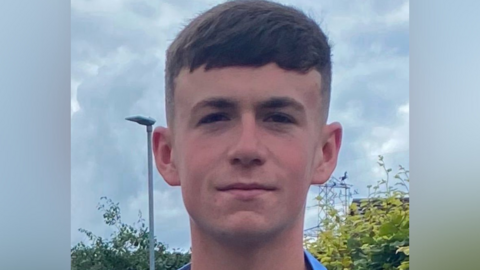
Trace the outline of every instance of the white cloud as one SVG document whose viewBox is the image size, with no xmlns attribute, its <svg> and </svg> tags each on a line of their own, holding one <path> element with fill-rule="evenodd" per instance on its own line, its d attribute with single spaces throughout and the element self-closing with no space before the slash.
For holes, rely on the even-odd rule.
<svg viewBox="0 0 480 270">
<path fill-rule="evenodd" d="M 409 1 L 404 1 L 401 7 L 398 9 L 393 10 L 392 12 L 388 14 L 384 17 L 384 21 L 390 26 L 395 25 L 401 25 L 408 24 L 409 22 Z"/>
<path fill-rule="evenodd" d="M 71 9 L 75 10 L 83 14 L 88 15 L 106 16 L 120 13 L 125 10 L 123 10 L 124 3 L 127 1 L 121 0 L 98 0 L 94 1 L 82 0 L 71 0 Z"/>
<path fill-rule="evenodd" d="M 71 82 L 71 116 L 74 116 L 72 115 L 80 110 L 80 107 L 77 98 L 77 91 L 78 87 L 80 84 L 81 83 L 77 81 L 72 79 Z"/>
<path fill-rule="evenodd" d="M 372 131 L 371 138 L 363 142 L 362 146 L 365 152 L 370 158 L 372 165 L 378 160 L 378 155 L 385 156 L 386 160 L 385 160 L 387 167 L 393 163 L 398 163 L 395 165 L 400 165 L 398 161 L 404 161 L 409 149 L 409 104 L 405 104 L 398 107 L 398 117 L 395 124 L 390 126 L 377 126 Z M 372 166 L 372 178 L 375 181 L 371 181 L 371 185 L 385 176 L 385 172 L 378 166 Z M 402 154 L 399 159 L 394 158 L 397 153 Z M 404 166 L 408 166 L 408 164 L 403 164 Z"/>
<path fill-rule="evenodd" d="M 161 14 L 155 21 L 155 26 L 159 27 L 160 28 L 165 28 L 177 26 L 182 23 L 186 20 L 182 11 L 182 9 L 180 6 L 176 5 L 166 2 L 161 2 L 160 4 L 159 2 Z"/>
<path fill-rule="evenodd" d="M 389 153 L 405 151 L 409 150 L 409 110 L 408 112 L 409 105 L 407 104 L 405 105 L 401 105 L 398 109 L 398 115 L 397 124 L 393 126 L 382 126 L 374 127 L 372 133 L 372 137 L 371 141 L 365 142 L 363 146 L 365 150 L 365 152 L 372 156 L 374 155 L 378 155 L 382 153 Z"/>
</svg>

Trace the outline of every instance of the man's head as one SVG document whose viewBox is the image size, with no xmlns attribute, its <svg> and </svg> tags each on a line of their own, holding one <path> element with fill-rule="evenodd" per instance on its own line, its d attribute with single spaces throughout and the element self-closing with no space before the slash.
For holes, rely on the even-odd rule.
<svg viewBox="0 0 480 270">
<path fill-rule="evenodd" d="M 167 121 L 172 126 L 175 113 L 175 81 L 182 69 L 187 69 L 191 72 L 199 68 L 211 69 L 236 66 L 253 67 L 260 67 L 270 63 L 275 63 L 282 69 L 305 73 L 313 69 L 318 71 L 322 77 L 322 82 L 319 88 L 324 102 L 322 114 L 326 118 L 328 113 L 331 87 L 331 50 L 326 36 L 316 22 L 298 10 L 294 8 L 271 2 L 255 0 L 230 1 L 215 7 L 197 17 L 184 28 L 170 46 L 167 51 L 165 78 L 166 93 Z"/>
<path fill-rule="evenodd" d="M 232 1 L 215 7 L 195 19 L 180 33 L 167 51 L 166 84 L 168 128 L 158 127 L 154 134 L 154 149 L 157 168 L 168 184 L 181 187 L 185 205 L 191 217 L 192 226 L 212 237 L 238 243 L 239 239 L 251 242 L 273 237 L 290 228 L 302 226 L 305 200 L 310 185 L 324 183 L 335 169 L 342 133 L 339 123 L 326 125 L 330 95 L 331 71 L 330 48 L 324 34 L 314 21 L 295 9 L 264 1 Z"/>
</svg>

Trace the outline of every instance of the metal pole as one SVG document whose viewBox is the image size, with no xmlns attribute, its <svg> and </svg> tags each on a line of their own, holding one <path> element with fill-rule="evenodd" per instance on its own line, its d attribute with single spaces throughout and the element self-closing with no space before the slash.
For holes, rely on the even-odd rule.
<svg viewBox="0 0 480 270">
<path fill-rule="evenodd" d="M 152 157 L 152 141 L 151 143 L 152 126 L 146 126 L 147 130 L 148 150 L 148 179 L 149 201 L 149 248 L 150 254 L 149 258 L 150 264 L 150 270 L 155 270 L 154 245 L 154 217 L 153 212 L 154 214 L 153 203 L 153 187 L 152 162 L 153 164 Z"/>
</svg>

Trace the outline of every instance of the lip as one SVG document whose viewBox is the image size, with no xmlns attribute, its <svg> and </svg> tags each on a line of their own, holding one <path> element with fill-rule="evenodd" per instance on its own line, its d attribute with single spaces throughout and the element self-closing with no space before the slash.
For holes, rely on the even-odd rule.
<svg viewBox="0 0 480 270">
<path fill-rule="evenodd" d="M 218 189 L 218 190 L 231 196 L 237 199 L 246 201 L 251 200 L 263 195 L 271 192 L 276 189 L 273 187 L 255 183 L 245 184 L 247 183 L 235 183 Z"/>
</svg>

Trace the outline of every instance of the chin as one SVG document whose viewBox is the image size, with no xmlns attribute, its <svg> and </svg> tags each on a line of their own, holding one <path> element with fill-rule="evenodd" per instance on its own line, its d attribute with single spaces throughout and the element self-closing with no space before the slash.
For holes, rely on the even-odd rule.
<svg viewBox="0 0 480 270">
<path fill-rule="evenodd" d="M 223 241 L 235 242 L 239 244 L 243 243 L 246 244 L 251 244 L 264 241 L 274 236 L 279 232 L 281 227 L 271 221 L 266 220 L 257 218 L 253 219 L 243 218 L 245 219 L 226 220 L 221 224 L 217 223 L 214 229 L 216 235 Z"/>
<path fill-rule="evenodd" d="M 221 230 L 219 234 L 217 234 L 219 242 L 228 243 L 228 245 L 248 246 L 252 246 L 268 242 L 268 239 L 272 238 L 275 234 L 271 230 L 267 229 L 262 230 L 250 228 L 246 228 L 240 229 L 236 228 L 231 230 Z"/>
</svg>

